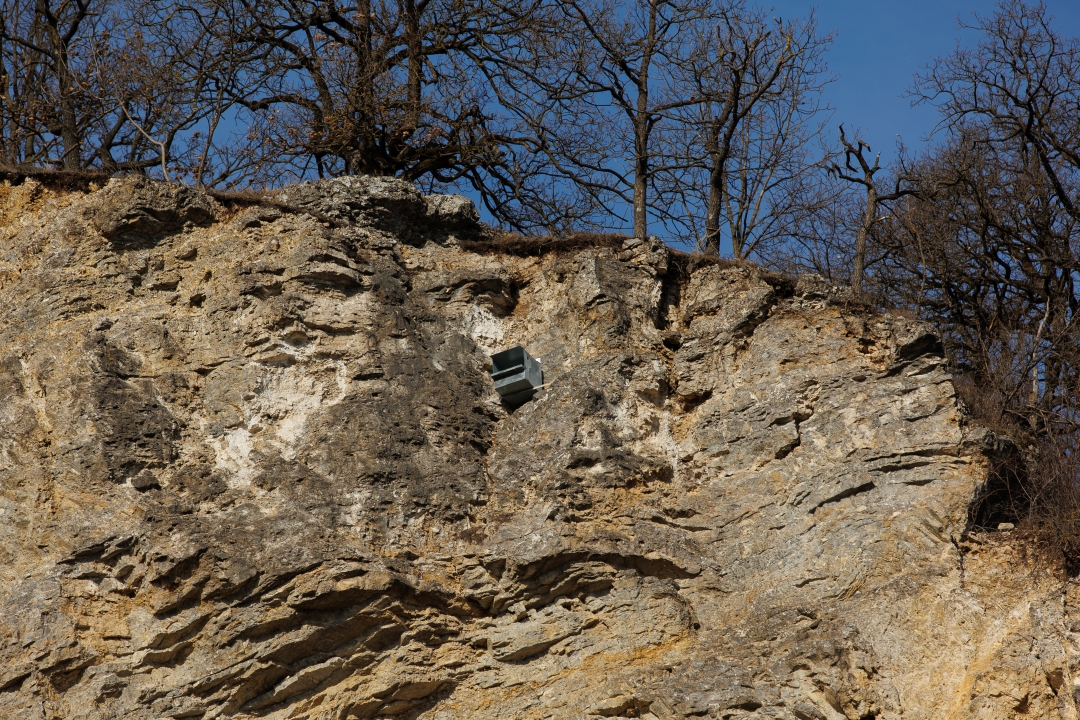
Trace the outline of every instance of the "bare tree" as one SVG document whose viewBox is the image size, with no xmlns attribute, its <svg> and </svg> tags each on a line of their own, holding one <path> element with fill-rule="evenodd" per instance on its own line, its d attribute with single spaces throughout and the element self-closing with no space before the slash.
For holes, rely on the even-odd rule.
<svg viewBox="0 0 1080 720">
<path fill-rule="evenodd" d="M 507 107 L 513 112 L 538 152 L 544 154 L 562 182 L 569 183 L 601 217 L 621 217 L 623 208 L 629 207 L 634 236 L 646 236 L 651 215 L 664 217 L 665 209 L 650 202 L 650 190 L 657 175 L 669 170 L 668 164 L 679 161 L 659 152 L 658 134 L 675 111 L 697 101 L 677 88 L 672 72 L 690 48 L 685 37 L 696 25 L 708 21 L 712 8 L 705 0 L 569 0 L 550 4 L 552 32 L 531 35 L 523 53 L 503 55 L 501 67 L 491 73 Z"/>
<path fill-rule="evenodd" d="M 505 105 L 516 114 L 560 181 L 574 187 L 595 212 L 598 225 L 629 208 L 633 234 L 647 234 L 651 220 L 675 231 L 697 232 L 702 217 L 716 253 L 722 216 L 735 237 L 736 254 L 743 258 L 761 243 L 780 237 L 788 213 L 798 213 L 806 198 L 804 178 L 820 167 L 810 153 L 821 105 L 816 100 L 824 67 L 820 59 L 829 41 L 818 37 L 813 19 L 799 23 L 772 23 L 744 0 L 573 0 L 551 4 L 554 30 L 533 36 L 522 54 L 505 53 L 499 70 L 493 73 Z"/>
<path fill-rule="evenodd" d="M 976 142 L 1032 155 L 1050 185 L 1057 201 L 1075 219 L 1079 212 L 1075 177 L 1080 168 L 1080 116 L 1077 112 L 1077 85 L 1080 81 L 1080 40 L 1063 37 L 1052 28 L 1052 19 L 1043 3 L 1028 4 L 1020 0 L 1002 0 L 993 16 L 975 16 L 974 22 L 961 26 L 983 34 L 976 47 L 958 48 L 955 52 L 934 62 L 916 77 L 913 93 L 916 99 L 936 105 L 941 113 L 940 128 L 947 130 L 961 126 L 982 128 L 984 135 Z"/>
<path fill-rule="evenodd" d="M 881 206 L 917 192 L 912 186 L 904 187 L 908 179 L 902 174 L 896 175 L 892 192 L 884 193 L 879 191 L 875 176 L 880 170 L 880 152 L 875 156 L 872 165 L 864 154 L 871 151 L 870 145 L 858 137 L 849 141 L 843 128 L 840 124 L 839 135 L 844 154 L 844 165 L 834 162 L 828 168 L 831 173 L 844 181 L 863 186 L 866 195 L 865 206 L 856 232 L 851 279 L 851 285 L 856 293 L 861 293 L 867 264 L 868 241 L 875 225 L 885 218 L 878 216 Z"/>
<path fill-rule="evenodd" d="M 342 174 L 396 175 L 414 181 L 473 185 L 500 218 L 511 221 L 509 205 L 500 199 L 524 190 L 506 186 L 520 180 L 513 148 L 518 141 L 501 127 L 498 108 L 476 63 L 488 56 L 488 49 L 523 31 L 540 0 L 508 7 L 492 0 L 464 4 L 455 0 L 360 0 L 342 3 L 331 0 L 192 0 L 206 12 L 219 13 L 219 45 L 236 57 L 248 86 L 233 99 L 246 110 L 245 122 L 252 128 L 241 144 L 254 163 L 248 181 L 277 182 L 281 177 L 332 176 Z"/>
<path fill-rule="evenodd" d="M 224 60 L 209 47 L 207 30 L 215 18 L 194 15 L 186 6 L 173 2 L 107 3 L 96 0 L 0 0 L 0 134 L 0 151 L 6 164 L 14 166 L 49 166 L 72 170 L 97 170 L 109 173 L 158 171 L 166 178 L 191 172 L 187 160 L 197 125 L 211 116 L 220 117 L 227 103 L 210 103 L 218 79 L 229 75 L 221 70 Z"/>
<path fill-rule="evenodd" d="M 457 0 L 153 0 L 107 4 L 99 0 L 0 0 L 6 10 L 0 18 L 0 90 L 4 92 L 2 145 L 8 162 L 158 173 L 204 186 L 280 183 L 290 179 L 351 173 L 394 174 L 430 187 L 471 185 L 494 217 L 517 228 L 608 222 L 630 207 L 634 234 L 645 235 L 650 219 L 683 227 L 702 215 L 715 224 L 717 198 L 723 196 L 740 257 L 757 246 L 740 238 L 774 236 L 782 196 L 788 210 L 800 202 L 794 181 L 805 164 L 797 150 L 810 136 L 805 123 L 808 74 L 812 53 L 790 26 L 777 25 L 785 40 L 777 51 L 767 30 L 743 57 L 736 41 L 721 53 L 741 88 L 759 88 L 736 93 L 735 124 L 722 126 L 729 136 L 701 134 L 701 142 L 739 163 L 707 213 L 691 202 L 671 202 L 673 179 L 706 166 L 707 151 L 686 153 L 689 117 L 719 100 L 724 81 L 707 62 L 694 75 L 695 56 L 710 49 L 693 38 L 740 36 L 744 0 L 531 0 L 525 3 L 485 0 L 463 5 Z"/>
<path fill-rule="evenodd" d="M 144 0 L 132 6 L 125 18 L 127 31 L 110 58 L 98 58 L 99 71 L 104 78 L 103 87 L 104 99 L 116 105 L 144 139 L 159 152 L 176 178 L 192 181 L 197 187 L 210 187 L 244 173 L 235 161 L 235 150 L 218 139 L 219 126 L 235 119 L 236 99 L 251 88 L 243 84 L 250 81 L 231 46 L 233 38 L 219 36 L 218 27 L 226 18 L 220 10 L 200 8 L 173 0 Z M 119 65 L 128 69 L 123 73 L 114 73 L 108 65 Z"/>
<path fill-rule="evenodd" d="M 955 355 L 979 374 L 983 384 L 999 386 L 1003 404 L 1040 425 L 1064 423 L 1080 431 L 1080 405 L 1077 390 L 1080 293 L 1077 286 L 1080 269 L 1080 153 L 1080 118 L 1074 110 L 1080 103 L 1080 40 L 1058 35 L 1044 5 L 1005 0 L 990 17 L 977 17 L 969 27 L 982 34 L 978 43 L 934 62 L 916 78 L 915 96 L 938 106 L 947 144 L 922 171 L 935 177 L 934 202 L 950 209 L 945 216 L 926 203 L 913 203 L 913 211 L 933 220 L 916 223 L 930 246 L 946 247 L 951 258 L 936 264 L 931 256 L 921 269 L 932 289 L 922 303 L 948 329 Z M 909 253 L 897 255 L 897 273 L 904 273 L 899 264 L 913 260 Z"/>
<path fill-rule="evenodd" d="M 93 0 L 4 0 L 0 5 L 0 86 L 3 91 L 4 153 L 9 164 L 47 164 L 71 170 L 83 168 L 86 158 L 85 144 L 93 126 L 109 113 L 96 105 L 86 90 L 95 80 L 86 64 L 86 54 L 107 21 L 104 16 L 108 8 L 104 2 Z"/>
<path fill-rule="evenodd" d="M 741 0 L 734 0 L 716 9 L 716 23 L 698 26 L 689 41 L 692 47 L 679 67 L 683 93 L 695 100 L 678 114 L 691 140 L 686 168 L 704 171 L 704 183 L 691 171 L 676 184 L 684 198 L 703 195 L 698 188 L 704 187 L 704 246 L 707 253 L 718 253 L 723 224 L 727 225 L 736 259 L 744 259 L 762 242 L 779 236 L 791 220 L 787 214 L 813 211 L 802 207 L 811 196 L 801 185 L 822 166 L 810 155 L 809 146 L 820 134 L 825 110 L 819 99 L 826 69 L 823 58 L 832 36 L 819 36 L 813 14 L 803 20 L 770 20 L 766 12 Z"/>
</svg>

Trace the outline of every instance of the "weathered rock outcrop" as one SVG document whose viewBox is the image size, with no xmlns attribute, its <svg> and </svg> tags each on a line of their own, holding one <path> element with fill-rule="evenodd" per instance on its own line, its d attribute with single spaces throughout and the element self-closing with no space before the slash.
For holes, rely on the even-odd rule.
<svg viewBox="0 0 1080 720">
<path fill-rule="evenodd" d="M 750 269 L 705 263 L 692 267 L 654 240 L 526 257 L 483 249 L 474 208 L 461 197 L 423 197 L 410 185 L 389 179 L 351 178 L 293 187 L 262 206 L 228 207 L 195 192 L 126 179 L 92 193 L 55 193 L 32 182 L 0 189 L 0 690 L 4 718 L 451 718 L 690 717 L 822 720 L 1075 717 L 1077 588 L 1004 533 L 972 532 L 974 503 L 994 476 L 993 437 L 965 424 L 935 337 L 926 326 L 895 316 L 869 316 L 837 300 L 842 291 L 808 279 L 793 286 Z M 547 387 L 512 413 L 499 404 L 487 374 L 489 353 L 517 342 L 542 360 Z"/>
</svg>

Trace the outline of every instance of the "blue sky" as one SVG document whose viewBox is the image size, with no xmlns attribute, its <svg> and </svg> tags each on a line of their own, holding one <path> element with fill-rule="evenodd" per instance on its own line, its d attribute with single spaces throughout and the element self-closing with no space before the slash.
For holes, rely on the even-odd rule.
<svg viewBox="0 0 1080 720">
<path fill-rule="evenodd" d="M 835 110 L 833 126 L 843 121 L 847 130 L 860 129 L 875 151 L 881 150 L 883 163 L 894 156 L 896 136 L 900 135 L 910 150 L 921 150 L 937 119 L 936 111 L 930 106 L 912 107 L 910 99 L 902 97 L 915 72 L 935 57 L 946 55 L 960 43 L 971 44 L 978 38 L 975 32 L 958 29 L 958 16 L 971 21 L 973 13 L 988 14 L 993 12 L 996 3 L 952 0 L 906 0 L 902 2 L 879 0 L 830 0 L 824 3 L 805 0 L 773 0 L 774 10 L 781 17 L 803 17 L 814 7 L 822 32 L 836 31 L 834 45 L 827 55 L 830 71 L 836 80 L 825 89 L 825 98 Z M 1046 6 L 1055 18 L 1054 25 L 1063 36 L 1080 36 L 1080 0 L 1047 0 Z"/>
</svg>

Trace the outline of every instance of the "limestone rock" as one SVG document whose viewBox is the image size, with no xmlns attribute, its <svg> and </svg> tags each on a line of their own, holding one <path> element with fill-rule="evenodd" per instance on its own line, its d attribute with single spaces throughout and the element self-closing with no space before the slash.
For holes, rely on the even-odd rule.
<svg viewBox="0 0 1080 720">
<path fill-rule="evenodd" d="M 1022 533 L 979 530 L 1013 520 L 978 505 L 1008 444 L 967 424 L 932 330 L 902 317 L 869 315 L 818 278 L 787 285 L 751 269 L 707 263 L 686 274 L 656 239 L 537 257 L 477 254 L 450 240 L 478 227 L 472 204 L 453 196 L 425 198 L 410 184 L 387 178 L 343 178 L 289 187 L 267 205 L 233 212 L 192 191 L 142 180 L 114 182 L 94 193 L 57 193 L 35 185 L 0 188 L 0 540 L 0 708 L 12 719 L 73 718 L 739 718 L 807 719 L 1076 718 L 1077 586 L 1024 547 Z M 488 374 L 488 354 L 517 343 L 542 360 L 547 387 L 513 411 L 499 403 Z"/>
<path fill-rule="evenodd" d="M 480 217 L 472 201 L 462 195 L 432 195 L 425 198 L 427 205 L 427 215 L 439 225 L 450 226 L 465 229 L 479 228 Z"/>
<path fill-rule="evenodd" d="M 95 229 L 110 240 L 116 240 L 124 238 L 153 236 L 163 232 L 179 230 L 189 223 L 199 225 L 207 224 L 214 216 L 214 203 L 207 197 L 185 187 L 155 182 L 139 177 L 112 179 L 101 193 L 92 220 Z"/>
</svg>

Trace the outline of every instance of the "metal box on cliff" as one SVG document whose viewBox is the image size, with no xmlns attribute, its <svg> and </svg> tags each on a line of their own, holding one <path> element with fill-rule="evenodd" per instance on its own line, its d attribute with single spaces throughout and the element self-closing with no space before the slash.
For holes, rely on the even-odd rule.
<svg viewBox="0 0 1080 720">
<path fill-rule="evenodd" d="M 513 407 L 519 405 L 529 400 L 543 384 L 543 374 L 540 362 L 528 354 L 522 346 L 515 346 L 492 356 L 492 377 L 496 390 L 505 402 Z"/>
</svg>

